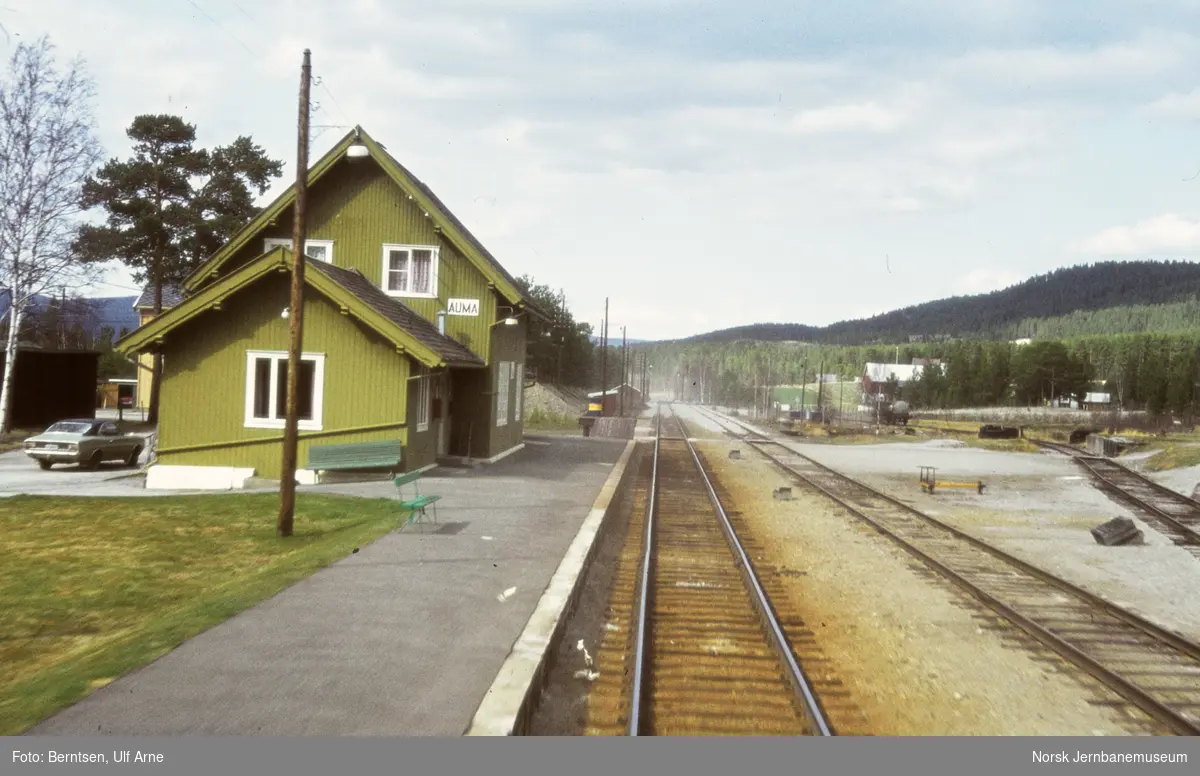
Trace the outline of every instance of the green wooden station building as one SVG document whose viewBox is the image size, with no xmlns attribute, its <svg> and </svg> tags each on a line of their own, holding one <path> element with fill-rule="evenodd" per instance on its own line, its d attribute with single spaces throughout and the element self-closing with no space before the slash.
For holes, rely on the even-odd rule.
<svg viewBox="0 0 1200 776">
<path fill-rule="evenodd" d="M 304 326 L 301 380 L 298 466 L 306 467 L 310 447 L 391 440 L 403 446 L 398 471 L 425 470 L 445 458 L 493 460 L 520 448 L 523 439 L 522 404 L 526 339 L 531 319 L 545 316 L 519 289 L 514 279 L 429 189 L 358 126 L 310 168 L 308 182 Z M 240 488 L 249 477 L 273 479 L 280 477 L 285 405 L 291 251 L 295 190 L 292 186 L 184 280 L 181 300 L 116 343 L 128 355 L 163 354 L 156 461 L 146 477 L 149 488 Z M 297 474 L 301 482 L 317 482 L 317 472 L 306 469 Z"/>
</svg>

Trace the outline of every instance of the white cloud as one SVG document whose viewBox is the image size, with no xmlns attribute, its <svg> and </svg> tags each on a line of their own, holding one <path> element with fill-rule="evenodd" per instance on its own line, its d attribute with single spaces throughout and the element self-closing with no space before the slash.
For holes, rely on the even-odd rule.
<svg viewBox="0 0 1200 776">
<path fill-rule="evenodd" d="M 910 196 L 899 195 L 900 196 L 885 197 L 882 202 L 882 207 L 886 210 L 893 212 L 906 213 L 918 212 L 925 208 L 924 202 L 918 198 Z"/>
<path fill-rule="evenodd" d="M 1174 68 L 1186 65 L 1195 54 L 1200 42 L 1191 35 L 1172 31 L 1146 33 L 1132 39 L 1097 45 L 1047 45 L 1034 47 L 996 48 L 971 51 L 958 58 L 953 67 L 961 76 L 1001 79 L 1007 84 L 1036 82 L 1041 85 L 1086 82 L 1127 81 L 1132 79 L 1156 77 Z"/>
<path fill-rule="evenodd" d="M 1010 270 L 987 268 L 978 268 L 958 278 L 954 283 L 954 290 L 960 294 L 979 294 L 997 290 L 1013 285 L 1023 279 L 1021 275 Z"/>
<path fill-rule="evenodd" d="M 874 102 L 835 105 L 802 112 L 793 119 L 792 125 L 801 133 L 844 132 L 863 131 L 870 132 L 888 132 L 896 129 L 903 123 L 904 117 L 898 112 Z"/>
<path fill-rule="evenodd" d="M 752 4 L 725 30 L 734 13 L 704 2 L 672 17 L 673 0 L 562 4 L 544 0 L 446 0 L 440 3 L 312 0 L 201 3 L 218 25 L 183 4 L 80 4 L 75 0 L 43 0 L 2 21 L 23 39 L 48 29 L 65 53 L 84 50 L 97 72 L 102 127 L 109 154 L 129 152 L 123 129 L 137 112 L 176 111 L 195 123 L 205 147 L 247 132 L 287 165 L 276 192 L 294 177 L 295 102 L 301 50 L 314 51 L 315 159 L 353 123 L 360 123 L 440 195 L 512 272 L 564 288 L 581 318 L 596 321 L 606 294 L 625 308 L 632 336 L 677 336 L 754 319 L 834 321 L 869 308 L 873 313 L 936 295 L 987 291 L 1019 279 L 1010 271 L 983 268 L 962 277 L 962 254 L 1002 268 L 1008 256 L 980 252 L 978 233 L 1012 232 L 1005 250 L 1057 262 L 1079 215 L 1062 203 L 1101 200 L 1106 212 L 1125 212 L 1148 195 L 1115 176 L 1146 158 L 1157 140 L 1132 132 L 1115 145 L 1108 130 L 1151 103 L 1160 115 L 1200 117 L 1200 89 L 1191 92 L 1200 58 L 1197 42 L 1155 9 L 1138 10 L 1136 24 L 1111 18 L 1115 0 L 1085 13 L 1026 0 L 888 2 L 872 31 L 855 19 L 865 2 L 804 13 L 805 33 L 784 41 L 779 29 L 754 29 L 759 9 L 778 22 L 800 21 L 801 12 Z M 1101 243 L 1137 252 L 1146 244 L 1192 245 L 1197 224 L 1176 220 L 1107 231 Z M 686 279 L 682 300 L 753 290 L 762 298 L 719 306 L 693 321 L 694 306 L 649 292 L 640 298 L 621 279 L 635 276 L 646 284 L 675 282 Z M 854 295 L 797 301 L 788 272 L 825 287 L 864 277 Z M 877 283 L 877 265 L 890 256 L 920 254 L 925 273 L 899 273 Z M 885 41 L 879 33 L 890 19 L 905 21 Z M 1060 209 L 1061 217 L 1047 218 L 1036 203 Z"/>
<path fill-rule="evenodd" d="M 1157 258 L 1151 254 L 1168 253 L 1197 254 L 1200 250 L 1200 220 L 1192 220 L 1174 213 L 1168 213 L 1141 220 L 1132 225 L 1118 226 L 1107 228 L 1077 243 L 1073 248 L 1079 252 L 1103 256 L 1137 256 L 1147 258 Z"/>
<path fill-rule="evenodd" d="M 1160 115 L 1171 118 L 1200 119 L 1200 87 L 1186 93 L 1175 92 L 1163 96 L 1153 102 L 1149 107 L 1151 112 Z"/>
</svg>

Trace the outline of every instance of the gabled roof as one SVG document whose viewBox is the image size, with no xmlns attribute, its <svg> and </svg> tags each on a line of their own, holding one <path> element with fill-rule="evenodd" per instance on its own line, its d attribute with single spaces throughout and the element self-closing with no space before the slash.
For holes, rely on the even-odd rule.
<svg viewBox="0 0 1200 776">
<path fill-rule="evenodd" d="M 392 179 L 394 183 L 421 207 L 446 239 L 453 243 L 474 266 L 481 271 L 498 292 L 512 304 L 522 305 L 532 313 L 544 319 L 545 313 L 522 295 L 514 279 L 426 185 L 398 162 L 360 127 L 356 127 L 309 169 L 308 182 L 310 188 L 339 163 L 347 163 L 346 150 L 358 141 L 367 147 L 370 157 Z M 221 248 L 185 279 L 183 286 L 186 292 L 194 292 L 208 279 L 215 277 L 223 265 L 276 218 L 295 202 L 295 183 L 238 232 Z"/>
<path fill-rule="evenodd" d="M 482 366 L 485 362 L 459 342 L 439 332 L 436 326 L 397 299 L 386 294 L 359 271 L 340 268 L 325 262 L 309 259 L 305 266 L 316 269 L 352 294 L 377 313 L 411 335 L 440 356 L 446 364 L 460 366 L 473 364 Z"/>
<path fill-rule="evenodd" d="M 446 366 L 483 367 L 484 361 L 459 343 L 439 333 L 433 325 L 399 301 L 380 292 L 360 273 L 346 270 L 309 258 L 306 262 L 305 282 L 348 313 L 393 343 L 399 352 L 407 353 L 426 366 L 433 368 Z M 172 330 L 210 309 L 219 309 L 222 301 L 274 272 L 287 272 L 291 265 L 291 250 L 278 246 L 234 272 L 182 300 L 180 304 L 119 340 L 113 349 L 126 354 L 146 350 L 161 340 Z"/>
<path fill-rule="evenodd" d="M 588 398 L 599 397 L 603 394 L 616 396 L 621 388 L 626 388 L 635 393 L 640 394 L 641 392 L 636 388 L 626 383 L 610 388 L 606 391 L 598 391 L 587 393 Z"/>
<path fill-rule="evenodd" d="M 176 285 L 164 284 L 162 291 L 162 306 L 164 310 L 177 306 L 184 298 L 184 291 Z M 142 292 L 133 305 L 134 310 L 141 310 L 145 309 L 152 310 L 154 306 L 154 285 L 149 285 Z"/>
</svg>

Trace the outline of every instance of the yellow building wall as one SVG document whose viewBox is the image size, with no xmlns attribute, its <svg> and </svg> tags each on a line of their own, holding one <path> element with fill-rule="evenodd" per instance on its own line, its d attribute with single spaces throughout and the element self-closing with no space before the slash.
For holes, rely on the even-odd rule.
<svg viewBox="0 0 1200 776">
<path fill-rule="evenodd" d="M 137 384 L 135 402 L 135 408 L 148 413 L 150 401 L 154 359 L 152 354 L 141 354 L 138 358 Z M 148 310 L 139 310 L 139 326 L 144 325 L 154 318 L 153 312 Z"/>
</svg>

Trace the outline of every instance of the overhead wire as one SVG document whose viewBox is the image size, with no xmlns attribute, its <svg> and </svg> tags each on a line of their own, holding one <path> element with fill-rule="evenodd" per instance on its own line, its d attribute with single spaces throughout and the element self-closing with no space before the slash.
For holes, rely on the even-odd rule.
<svg viewBox="0 0 1200 776">
<path fill-rule="evenodd" d="M 184 0 L 189 4 L 243 48 L 252 56 L 256 56 L 254 51 L 246 44 L 226 28 L 193 0 Z"/>
</svg>

